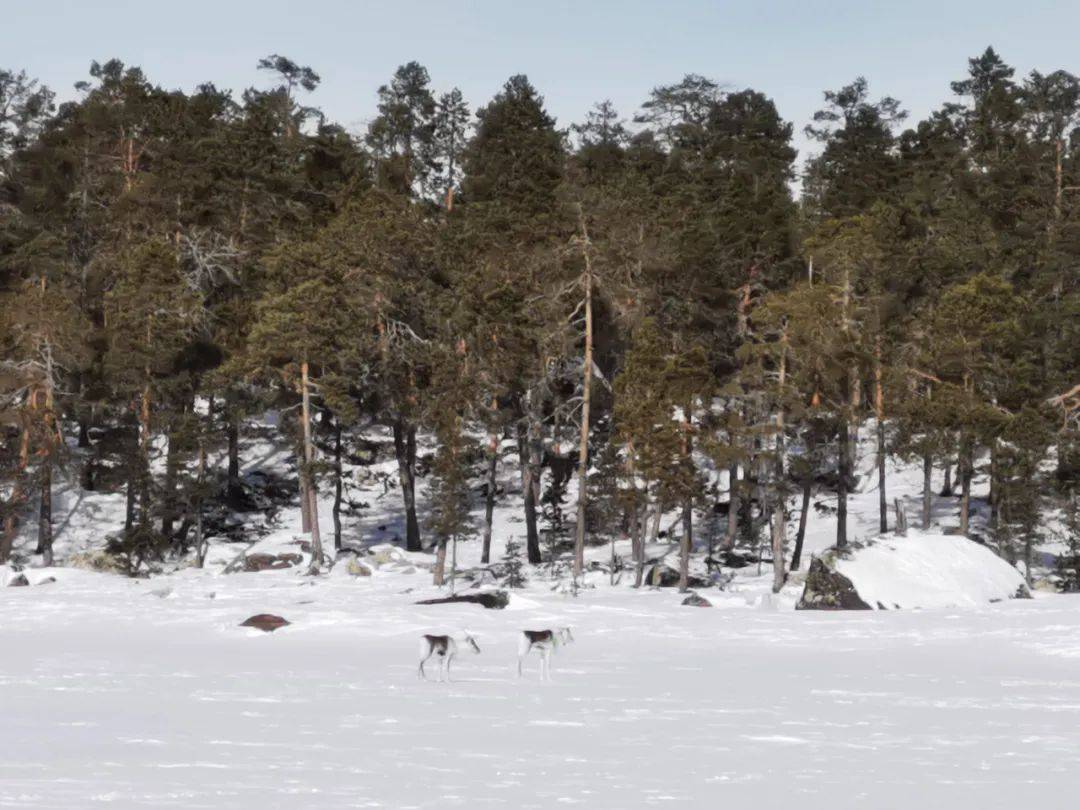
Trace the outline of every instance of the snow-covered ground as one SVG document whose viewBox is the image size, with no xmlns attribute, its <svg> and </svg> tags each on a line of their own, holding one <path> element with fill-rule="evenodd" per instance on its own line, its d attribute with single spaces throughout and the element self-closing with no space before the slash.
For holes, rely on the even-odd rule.
<svg viewBox="0 0 1080 810">
<path fill-rule="evenodd" d="M 714 608 L 685 608 L 675 591 L 608 586 L 601 572 L 574 598 L 537 572 L 504 612 L 465 605 L 416 606 L 415 601 L 438 594 L 425 568 L 387 564 L 368 577 L 351 577 L 343 564 L 321 578 L 304 577 L 300 570 L 222 574 L 239 547 L 220 544 L 203 572 L 187 568 L 140 581 L 68 568 L 27 568 L 31 587 L 0 587 L 0 807 L 77 810 L 88 807 L 145 808 L 547 808 L 565 805 L 616 809 L 657 806 L 753 808 L 1072 808 L 1080 771 L 1080 598 L 1037 593 L 1035 599 L 952 609 L 839 613 L 795 612 L 798 578 L 776 598 L 767 593 L 772 573 L 742 568 L 725 591 L 704 591 Z M 350 496 L 368 506 L 346 522 L 346 543 L 373 544 L 401 536 L 400 496 L 389 460 L 361 470 Z M 122 522 L 123 496 L 61 491 L 57 499 L 58 558 L 95 547 Z M 448 685 L 417 680 L 417 642 L 421 633 L 472 632 L 483 652 L 461 654 Z M 514 672 L 520 630 L 572 626 L 576 641 L 554 656 L 552 683 L 540 683 L 534 658 L 523 681 Z M 523 536 L 519 501 L 511 493 L 496 510 L 494 559 L 512 535 Z M 919 470 L 893 466 L 888 496 L 909 499 L 909 522 L 917 522 Z M 852 499 L 854 538 L 875 532 L 877 493 L 870 487 Z M 264 439 L 245 445 L 246 469 L 283 469 L 286 456 Z M 814 509 L 807 536 L 808 553 L 831 545 L 834 518 Z M 284 510 L 265 544 L 289 544 L 300 526 L 296 510 Z M 263 611 L 283 615 L 292 624 L 269 635 L 238 624 Z M 955 500 L 939 499 L 934 510 L 942 525 L 955 523 Z M 476 564 L 478 542 L 459 550 L 464 566 Z M 517 470 L 510 464 L 502 475 L 511 491 Z M 329 502 L 322 500 L 323 528 L 328 535 Z M 23 554 L 32 542 L 32 523 L 20 543 Z"/>
<path fill-rule="evenodd" d="M 713 609 L 681 607 L 676 592 L 597 588 L 576 598 L 533 588 L 499 612 L 472 606 L 414 606 L 414 600 L 433 593 L 423 575 L 332 576 L 316 584 L 292 571 L 218 576 L 187 572 L 147 581 L 59 569 L 33 572 L 32 581 L 56 575 L 57 583 L 0 590 L 0 807 L 355 808 L 550 808 L 565 804 L 601 808 L 651 807 L 950 808 L 1073 808 L 1080 763 L 1080 600 L 1054 596 L 960 611 L 809 613 L 731 596 Z M 463 629 L 477 636 L 482 655 L 461 655 L 449 685 L 417 680 L 416 647 L 421 632 Z M 564 624 L 572 626 L 577 641 L 555 655 L 552 683 L 539 683 L 534 659 L 521 682 L 513 675 L 518 631 Z M 268 610 L 293 622 L 271 635 L 237 626 L 243 618 Z"/>
</svg>

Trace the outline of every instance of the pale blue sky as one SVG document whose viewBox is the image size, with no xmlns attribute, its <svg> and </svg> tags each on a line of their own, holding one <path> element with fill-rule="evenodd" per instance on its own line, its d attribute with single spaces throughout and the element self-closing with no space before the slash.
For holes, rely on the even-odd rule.
<svg viewBox="0 0 1080 810">
<path fill-rule="evenodd" d="M 543 94 L 562 127 L 580 119 L 594 101 L 610 97 L 628 119 L 653 86 L 676 81 L 688 72 L 701 73 L 736 88 L 753 87 L 768 94 L 800 134 L 827 88 L 837 88 L 859 74 L 867 75 L 873 93 L 897 96 L 917 118 L 949 98 L 948 82 L 964 75 L 967 59 L 991 44 L 1023 75 L 1032 69 L 1080 71 L 1080 0 L 912 0 L 908 2 L 759 0 L 755 2 L 606 0 L 499 2 L 488 0 L 402 0 L 395 2 L 332 0 L 188 0 L 125 2 L 118 0 L 0 0 L 6 8 L 0 35 L 0 67 L 28 70 L 68 98 L 92 59 L 118 58 L 143 68 L 151 80 L 168 87 L 191 88 L 207 79 L 236 90 L 269 82 L 254 69 L 257 59 L 274 51 L 315 68 L 324 79 L 311 101 L 351 129 L 359 131 L 374 113 L 374 93 L 400 63 L 414 59 L 428 66 L 436 91 L 460 86 L 473 109 L 485 103 L 511 73 L 526 72 Z"/>
</svg>

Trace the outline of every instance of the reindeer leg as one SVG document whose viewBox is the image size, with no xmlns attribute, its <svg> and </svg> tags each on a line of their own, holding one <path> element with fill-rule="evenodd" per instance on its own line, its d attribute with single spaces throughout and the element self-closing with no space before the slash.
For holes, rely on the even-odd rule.
<svg viewBox="0 0 1080 810">
<path fill-rule="evenodd" d="M 431 651 L 429 650 L 428 654 L 421 657 L 419 664 L 418 679 L 427 680 L 426 673 L 424 669 L 424 665 L 427 660 L 431 657 Z"/>
</svg>

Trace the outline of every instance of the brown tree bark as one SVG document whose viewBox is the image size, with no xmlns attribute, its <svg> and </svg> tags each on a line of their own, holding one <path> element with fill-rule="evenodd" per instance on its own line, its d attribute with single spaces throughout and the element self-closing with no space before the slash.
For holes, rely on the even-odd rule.
<svg viewBox="0 0 1080 810">
<path fill-rule="evenodd" d="M 300 382 L 302 402 L 302 413 L 303 467 L 302 478 L 305 482 L 309 508 L 312 557 L 309 573 L 318 573 L 323 563 L 323 552 L 318 514 L 317 489 L 313 472 L 315 457 L 311 429 L 311 414 L 309 368 L 308 360 L 301 362 L 301 378 Z"/>
<path fill-rule="evenodd" d="M 590 425 L 591 385 L 593 369 L 593 326 L 592 293 L 593 279 L 591 246 L 584 215 L 579 208 L 580 237 L 584 262 L 584 271 L 581 282 L 584 289 L 585 339 L 583 364 L 581 428 L 579 441 L 578 492 L 576 515 L 575 551 L 573 569 L 575 581 L 583 574 L 586 527 L 588 452 L 588 445 Z"/>
<path fill-rule="evenodd" d="M 785 326 L 781 339 L 781 350 L 778 376 L 779 402 L 775 419 L 776 430 L 775 459 L 776 492 L 774 498 L 772 526 L 772 547 L 774 575 L 772 589 L 773 593 L 779 593 L 786 581 L 785 562 L 784 558 L 786 538 L 785 453 L 785 413 L 784 402 L 786 378 L 788 334 Z"/>
<path fill-rule="evenodd" d="M 738 464 L 731 464 L 728 469 L 729 481 L 729 508 L 727 516 L 727 523 L 724 546 L 727 550 L 734 549 L 738 532 L 738 510 L 739 506 L 738 497 L 738 478 L 739 468 Z"/>
<path fill-rule="evenodd" d="M 683 505 L 682 514 L 682 534 L 680 545 L 679 591 L 684 593 L 688 589 L 689 569 L 689 564 L 693 546 L 693 514 L 692 495 L 688 494 Z M 692 406 L 687 404 L 683 413 L 683 454 L 688 463 L 692 465 L 692 453 L 693 449 L 691 436 L 692 416 Z"/>
<path fill-rule="evenodd" d="M 491 544 L 493 529 L 493 518 L 496 495 L 498 462 L 499 458 L 499 438 L 497 432 L 493 431 L 489 434 L 485 502 L 485 514 L 483 530 L 481 564 L 488 564 L 490 560 Z"/>
<path fill-rule="evenodd" d="M 847 546 L 847 506 L 850 454 L 848 447 L 849 443 L 849 421 L 843 417 L 840 422 L 839 445 L 838 449 L 837 520 L 836 545 L 839 550 Z"/>
<path fill-rule="evenodd" d="M 884 418 L 885 411 L 884 402 L 882 352 L 881 337 L 877 335 L 875 339 L 874 356 L 874 403 L 876 420 L 877 446 L 877 458 L 879 501 L 879 529 L 882 534 L 888 533 L 888 506 L 886 488 L 886 441 Z"/>
<path fill-rule="evenodd" d="M 334 425 L 335 436 L 334 457 L 334 480 L 335 486 L 332 513 L 334 532 L 334 552 L 340 551 L 342 547 L 342 533 L 341 512 L 343 497 L 343 445 L 342 428 L 339 420 L 335 416 Z"/>
</svg>

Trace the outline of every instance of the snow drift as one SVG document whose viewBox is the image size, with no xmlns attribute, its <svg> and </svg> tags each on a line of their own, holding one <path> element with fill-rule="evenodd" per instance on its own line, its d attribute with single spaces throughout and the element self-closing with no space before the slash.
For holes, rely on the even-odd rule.
<svg viewBox="0 0 1080 810">
<path fill-rule="evenodd" d="M 1021 573 L 986 547 L 961 536 L 913 532 L 905 537 L 883 537 L 851 548 L 842 554 L 832 550 L 814 558 L 798 608 L 807 609 L 885 609 L 963 607 L 981 605 L 1013 598 L 1031 598 Z"/>
</svg>

